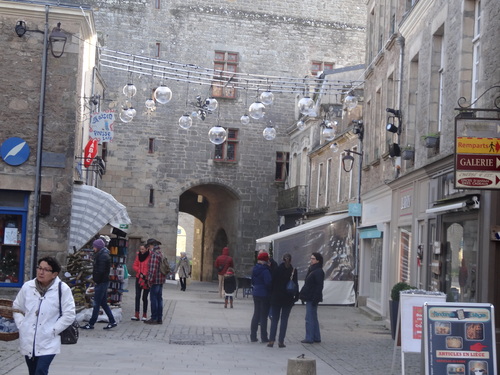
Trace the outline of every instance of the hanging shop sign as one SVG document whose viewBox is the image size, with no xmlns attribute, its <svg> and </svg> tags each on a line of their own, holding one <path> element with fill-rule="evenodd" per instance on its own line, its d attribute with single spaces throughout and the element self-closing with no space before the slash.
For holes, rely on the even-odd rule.
<svg viewBox="0 0 500 375">
<path fill-rule="evenodd" d="M 461 119 L 456 119 L 455 165 L 455 187 L 458 189 L 500 189 L 500 128 L 498 120 L 480 119 Z"/>
<path fill-rule="evenodd" d="M 424 303 L 424 325 L 425 375 L 433 374 L 488 375 L 497 375 L 496 348 L 494 314 L 494 308 L 492 304 L 466 303 Z"/>
<path fill-rule="evenodd" d="M 24 139 L 17 137 L 11 137 L 4 141 L 0 148 L 0 154 L 4 162 L 8 164 L 13 166 L 17 166 L 22 164 L 28 160 L 30 153 L 30 149 L 27 143 Z"/>
<path fill-rule="evenodd" d="M 93 161 L 96 155 L 97 155 L 98 143 L 96 139 L 90 139 L 87 144 L 84 151 L 84 166 L 85 168 L 89 168 Z"/>
<path fill-rule="evenodd" d="M 109 110 L 111 111 L 100 112 L 92 114 L 90 126 L 90 137 L 97 140 L 99 144 L 106 142 L 112 142 L 114 135 L 113 127 L 115 119 L 115 111 Z"/>
</svg>

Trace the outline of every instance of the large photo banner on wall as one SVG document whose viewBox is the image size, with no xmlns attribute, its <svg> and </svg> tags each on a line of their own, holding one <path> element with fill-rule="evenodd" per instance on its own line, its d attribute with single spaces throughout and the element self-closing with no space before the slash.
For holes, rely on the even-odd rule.
<svg viewBox="0 0 500 375">
<path fill-rule="evenodd" d="M 299 282 L 301 286 L 307 273 L 311 253 L 318 252 L 323 255 L 324 262 L 323 267 L 325 274 L 325 283 L 323 291 L 323 304 L 333 304 L 346 305 L 355 303 L 354 280 L 355 258 L 354 243 L 353 220 L 351 216 L 345 214 L 329 216 L 257 240 L 257 250 L 273 248 L 273 258 L 280 263 L 284 253 L 291 253 L 293 266 L 297 268 Z"/>
</svg>

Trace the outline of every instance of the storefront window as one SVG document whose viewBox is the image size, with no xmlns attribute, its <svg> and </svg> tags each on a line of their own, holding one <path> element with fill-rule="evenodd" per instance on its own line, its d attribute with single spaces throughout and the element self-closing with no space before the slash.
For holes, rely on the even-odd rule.
<svg viewBox="0 0 500 375">
<path fill-rule="evenodd" d="M 0 191 L 0 286 L 17 286 L 22 285 L 22 278 L 24 267 L 25 240 L 26 234 L 27 196 L 24 192 Z"/>
<path fill-rule="evenodd" d="M 447 300 L 451 302 L 476 302 L 477 253 L 477 245 L 478 224 L 476 219 L 454 219 L 445 217 L 444 221 L 445 235 L 445 281 L 445 289 L 444 291 L 447 295 Z"/>
</svg>

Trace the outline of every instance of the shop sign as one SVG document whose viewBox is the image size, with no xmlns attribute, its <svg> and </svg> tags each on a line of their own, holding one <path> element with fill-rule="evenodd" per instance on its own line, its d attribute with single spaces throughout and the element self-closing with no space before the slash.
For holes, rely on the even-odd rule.
<svg viewBox="0 0 500 375">
<path fill-rule="evenodd" d="M 455 166 L 455 188 L 460 189 L 500 189 L 500 132 L 498 120 L 478 119 L 456 119 Z"/>
<path fill-rule="evenodd" d="M 85 168 L 89 168 L 93 161 L 93 160 L 97 154 L 97 152 L 98 144 L 96 139 L 90 139 L 87 144 L 84 151 L 84 164 Z"/>
<path fill-rule="evenodd" d="M 104 142 L 112 142 L 114 135 L 113 127 L 115 119 L 115 111 L 111 110 L 92 114 L 90 125 L 89 134 L 90 138 L 97 139 L 98 143 L 100 144 Z"/>
<path fill-rule="evenodd" d="M 435 374 L 488 375 L 497 374 L 496 359 L 496 348 L 494 314 L 494 308 L 492 304 L 456 303 L 424 303 L 424 325 L 425 375 Z"/>
</svg>

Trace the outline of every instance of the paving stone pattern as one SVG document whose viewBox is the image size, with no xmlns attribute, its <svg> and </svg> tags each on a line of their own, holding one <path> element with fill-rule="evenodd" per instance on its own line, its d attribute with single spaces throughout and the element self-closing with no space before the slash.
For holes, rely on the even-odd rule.
<svg viewBox="0 0 500 375">
<path fill-rule="evenodd" d="M 192 282 L 187 291 L 182 293 L 175 285 L 166 284 L 164 288 L 164 323 L 160 325 L 150 325 L 129 320 L 133 313 L 133 292 L 126 293 L 122 305 L 123 319 L 114 330 L 103 330 L 104 323 L 97 323 L 94 330 L 81 332 L 81 337 L 77 345 L 64 346 L 53 362 L 50 371 L 50 375 L 157 374 L 167 375 L 214 374 L 287 374 L 288 359 L 303 355 L 316 361 L 317 374 L 334 374 L 381 375 L 390 374 L 395 344 L 383 322 L 371 320 L 354 307 L 332 306 L 320 306 L 319 311 L 323 343 L 310 345 L 299 343 L 304 337 L 305 307 L 298 303 L 292 310 L 285 342 L 287 348 L 269 348 L 263 343 L 251 343 L 249 337 L 250 320 L 253 312 L 252 298 L 239 298 L 235 300 L 233 309 L 223 307 L 222 299 L 218 297 L 216 283 L 206 283 Z M 9 342 L 0 342 L 0 375 L 24 375 L 27 371 L 24 360 L 17 351 L 18 340 Z M 420 375 L 420 354 L 405 354 L 406 374 Z M 396 350 L 395 374 L 401 373 L 401 359 L 400 348 Z"/>
</svg>

